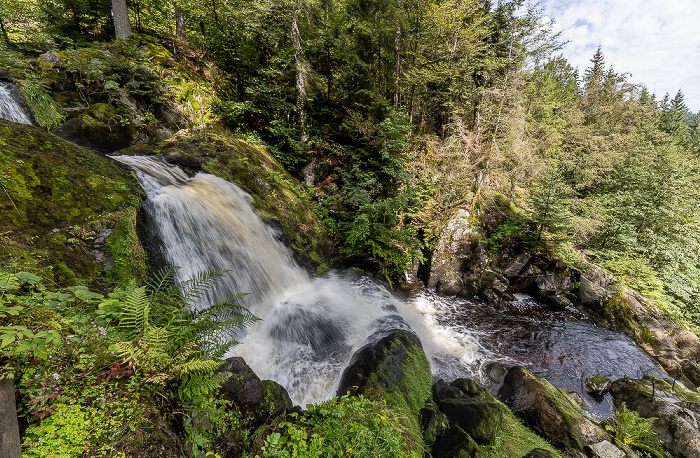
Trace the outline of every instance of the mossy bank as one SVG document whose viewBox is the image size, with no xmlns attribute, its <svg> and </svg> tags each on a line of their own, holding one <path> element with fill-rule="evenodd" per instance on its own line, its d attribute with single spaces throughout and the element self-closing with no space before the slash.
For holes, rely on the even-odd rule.
<svg viewBox="0 0 700 458">
<path fill-rule="evenodd" d="M 77 146 L 35 127 L 0 120 L 0 212 L 3 216 L 0 220 L 0 264 L 13 268 L 30 269 L 59 284 L 70 285 L 78 281 L 99 282 L 127 277 L 144 277 L 146 273 L 146 260 L 136 232 L 136 216 L 141 203 L 141 192 L 135 177 L 120 168 L 110 159 L 92 151 Z"/>
</svg>

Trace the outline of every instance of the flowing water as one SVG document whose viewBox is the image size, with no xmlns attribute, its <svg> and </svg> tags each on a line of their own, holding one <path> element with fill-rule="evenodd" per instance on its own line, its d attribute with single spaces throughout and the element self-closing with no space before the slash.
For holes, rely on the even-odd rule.
<svg viewBox="0 0 700 458">
<path fill-rule="evenodd" d="M 318 278 L 310 278 L 294 261 L 289 251 L 264 224 L 251 206 L 252 198 L 235 185 L 214 176 L 202 173 L 189 177 L 179 169 L 149 157 L 117 156 L 117 160 L 134 167 L 148 197 L 146 207 L 157 225 L 167 263 L 181 267 L 177 278 L 184 281 L 199 272 L 222 267 L 231 271 L 214 295 L 241 292 L 251 293 L 240 301 L 262 320 L 247 330 L 236 350 L 261 378 L 275 380 L 287 388 L 294 402 L 301 405 L 324 400 L 334 395 L 341 374 L 354 352 L 369 341 L 379 339 L 393 329 L 411 329 L 418 334 L 431 361 L 434 377 L 449 380 L 459 377 L 475 378 L 495 391 L 503 376 L 503 366 L 521 365 L 564 389 L 580 393 L 588 403 L 590 412 L 603 417 L 610 415 L 607 403 L 597 403 L 585 393 L 583 382 L 587 376 L 600 375 L 614 379 L 624 376 L 638 377 L 647 373 L 664 376 L 654 362 L 625 336 L 563 313 L 555 313 L 532 299 L 523 296 L 506 311 L 477 301 L 440 297 L 425 291 L 402 302 L 369 278 L 332 273 Z"/>
<path fill-rule="evenodd" d="M 0 81 L 0 118 L 6 119 L 17 123 L 28 124 L 33 124 L 30 118 L 17 100 L 14 94 L 17 89 L 13 84 L 6 82 Z"/>
</svg>

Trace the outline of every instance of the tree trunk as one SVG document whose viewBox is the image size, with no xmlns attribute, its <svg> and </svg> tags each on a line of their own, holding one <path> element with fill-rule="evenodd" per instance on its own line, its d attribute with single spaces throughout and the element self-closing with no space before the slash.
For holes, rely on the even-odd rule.
<svg viewBox="0 0 700 458">
<path fill-rule="evenodd" d="M 399 104 L 399 85 L 401 65 L 400 64 L 400 49 L 401 29 L 400 25 L 396 28 L 395 47 L 395 52 L 396 62 L 395 69 L 394 92 L 394 98 L 393 102 L 394 108 L 398 108 Z"/>
<path fill-rule="evenodd" d="M 0 34 L 1 32 L 3 38 L 7 45 L 11 47 L 12 45 L 5 27 L 2 17 L 0 17 Z"/>
<path fill-rule="evenodd" d="M 112 12 L 115 28 L 115 33 L 118 40 L 126 41 L 132 33 L 132 29 L 129 20 L 129 15 L 126 0 L 112 0 Z"/>
<path fill-rule="evenodd" d="M 296 68 L 297 110 L 299 118 L 299 125 L 301 132 L 301 138 L 302 142 L 308 141 L 308 133 L 306 132 L 307 114 L 307 80 L 308 66 L 302 49 L 300 33 L 298 27 L 298 3 L 294 2 L 292 14 L 292 25 L 291 32 L 294 51 L 294 57 Z"/>
<path fill-rule="evenodd" d="M 185 20 L 184 12 L 176 2 L 175 5 L 175 17 L 176 39 L 178 46 L 186 45 L 186 41 Z"/>
<path fill-rule="evenodd" d="M 5 378 L 0 381 L 0 455 L 4 458 L 21 458 L 21 446 L 16 408 L 13 378 Z"/>
</svg>

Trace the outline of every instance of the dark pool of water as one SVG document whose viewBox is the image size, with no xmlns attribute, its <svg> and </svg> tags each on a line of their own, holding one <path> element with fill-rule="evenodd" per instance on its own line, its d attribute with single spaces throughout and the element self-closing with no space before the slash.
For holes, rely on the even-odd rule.
<svg viewBox="0 0 700 458">
<path fill-rule="evenodd" d="M 459 376 L 476 377 L 493 391 L 497 390 L 503 374 L 493 370 L 493 362 L 508 367 L 523 366 L 539 377 L 544 377 L 557 387 L 580 394 L 587 405 L 586 409 L 590 414 L 603 418 L 611 416 L 609 399 L 598 402 L 585 391 L 585 378 L 592 376 L 603 376 L 613 380 L 627 376 L 637 378 L 650 374 L 663 378 L 669 378 L 650 357 L 621 332 L 597 326 L 573 310 L 569 312 L 553 311 L 546 306 L 528 297 L 521 297 L 507 308 L 499 308 L 480 302 L 456 298 L 442 298 L 425 292 L 437 311 L 433 317 L 438 324 L 478 342 L 478 348 L 472 364 L 463 365 L 462 372 L 453 366 L 446 371 L 446 361 L 434 371 L 439 375 L 447 378 Z"/>
</svg>

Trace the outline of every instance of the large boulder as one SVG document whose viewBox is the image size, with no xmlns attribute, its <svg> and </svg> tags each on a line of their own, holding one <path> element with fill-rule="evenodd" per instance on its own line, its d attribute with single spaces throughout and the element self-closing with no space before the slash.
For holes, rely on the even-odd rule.
<svg viewBox="0 0 700 458">
<path fill-rule="evenodd" d="M 499 402 L 485 389 L 472 380 L 460 378 L 449 384 L 441 380 L 435 383 L 433 387 L 433 397 L 439 408 L 449 419 L 450 424 L 458 426 L 473 438 L 475 442 L 482 445 L 493 444 L 502 426 L 504 416 L 508 414 L 507 410 L 503 404 Z"/>
<path fill-rule="evenodd" d="M 129 123 L 123 123 L 124 115 L 119 113 L 115 107 L 106 103 L 96 103 L 80 114 L 52 131 L 55 135 L 59 136 L 79 145 L 105 153 L 110 153 L 131 145 L 137 132 L 135 127 Z"/>
<path fill-rule="evenodd" d="M 448 295 L 464 293 L 463 266 L 467 261 L 471 264 L 482 264 L 482 268 L 488 264 L 488 257 L 483 253 L 478 253 L 479 257 L 475 255 L 476 230 L 474 220 L 467 210 L 462 208 L 457 210 L 442 229 L 430 262 L 430 272 L 428 280 L 428 287 L 437 289 L 439 293 Z"/>
<path fill-rule="evenodd" d="M 0 203 L 0 233 L 9 234 L 0 247 L 0 264 L 14 262 L 48 279 L 64 285 L 97 280 L 106 270 L 112 280 L 130 276 L 143 277 L 146 272 L 145 252 L 139 241 L 136 225 L 141 198 L 141 192 L 136 178 L 122 169 L 112 160 L 96 152 L 77 146 L 36 127 L 14 123 L 0 118 L 0 176 L 4 182 Z"/>
<path fill-rule="evenodd" d="M 663 442 L 666 449 L 675 457 L 687 458 L 700 456 L 700 433 L 698 420 L 700 415 L 700 398 L 696 393 L 685 389 L 676 384 L 672 384 L 652 377 L 646 377 L 642 379 L 620 379 L 613 382 L 610 390 L 616 406 L 620 407 L 624 403 L 627 408 L 635 411 L 644 418 L 657 418 L 652 424 L 652 429 Z"/>
<path fill-rule="evenodd" d="M 221 385 L 219 397 L 223 399 L 229 401 L 239 410 L 253 419 L 253 424 L 261 424 L 269 419 L 281 416 L 293 409 L 292 402 L 285 388 L 273 381 L 260 379 L 241 357 L 231 357 L 219 368 L 219 372 L 228 372 L 232 375 Z"/>
<path fill-rule="evenodd" d="M 531 428 L 557 448 L 583 450 L 584 446 L 608 439 L 608 435 L 603 430 L 588 419 L 577 404 L 563 391 L 555 387 L 545 380 L 536 377 L 521 367 L 514 367 L 509 371 L 497 396 Z"/>
<path fill-rule="evenodd" d="M 413 332 L 404 330 L 397 330 L 375 342 L 365 345 L 354 354 L 349 365 L 344 371 L 339 382 L 338 396 L 349 392 L 381 397 L 398 408 L 406 411 L 417 419 L 420 411 L 430 397 L 432 384 L 430 366 L 423 350 L 421 342 Z"/>
</svg>

